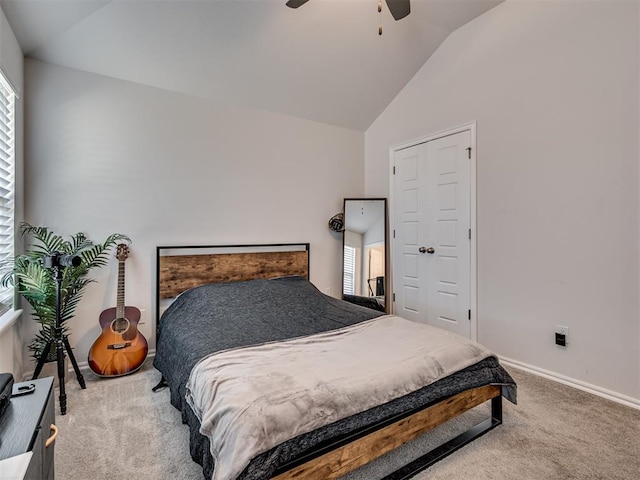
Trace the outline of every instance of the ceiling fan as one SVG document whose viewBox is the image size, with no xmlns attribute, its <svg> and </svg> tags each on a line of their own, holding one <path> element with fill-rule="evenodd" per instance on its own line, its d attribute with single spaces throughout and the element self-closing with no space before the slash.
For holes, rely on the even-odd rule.
<svg viewBox="0 0 640 480">
<path fill-rule="evenodd" d="M 410 0 L 386 0 L 386 3 L 392 15 L 395 20 L 399 20 L 409 15 L 410 11 Z M 288 0 L 286 4 L 289 7 L 294 9 L 299 7 L 306 3 L 309 0 Z"/>
</svg>

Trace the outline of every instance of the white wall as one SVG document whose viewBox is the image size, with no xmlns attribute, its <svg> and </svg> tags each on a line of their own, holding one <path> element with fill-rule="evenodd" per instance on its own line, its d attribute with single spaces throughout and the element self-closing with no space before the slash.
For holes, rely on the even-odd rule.
<svg viewBox="0 0 640 480">
<path fill-rule="evenodd" d="M 67 235 L 83 230 L 92 240 L 101 241 L 112 232 L 128 233 L 134 242 L 126 266 L 126 304 L 143 308 L 141 329 L 153 349 L 155 250 L 156 245 L 233 244 L 311 242 L 311 281 L 323 291 L 341 292 L 342 241 L 330 233 L 326 221 L 341 208 L 343 198 L 363 194 L 364 133 L 281 115 L 245 109 L 221 107 L 206 100 L 56 66 L 27 59 L 25 73 L 27 130 L 26 139 L 26 221 L 47 225 Z M 92 275 L 100 282 L 91 286 L 70 325 L 78 361 L 85 361 L 88 349 L 99 332 L 97 320 L 101 310 L 115 305 L 117 267 L 115 260 L 110 267 Z"/>
<path fill-rule="evenodd" d="M 389 191 L 389 147 L 475 120 L 477 125 L 478 340 L 499 354 L 523 364 L 599 388 L 636 402 L 640 400 L 639 317 L 639 275 L 638 72 L 639 55 L 638 2 L 507 1 L 453 33 L 365 133 L 365 191 L 368 196 L 386 196 Z M 553 345 L 555 325 L 569 326 L 569 345 L 565 350 Z"/>
<path fill-rule="evenodd" d="M 20 98 L 16 99 L 16 135 L 15 156 L 16 160 L 15 173 L 16 196 L 15 201 L 15 215 L 18 221 L 22 218 L 23 212 L 22 192 L 23 150 L 23 102 L 22 98 L 23 80 L 23 56 L 14 34 L 2 10 L 0 10 L 0 67 Z M 17 377 L 21 376 L 22 366 L 22 357 L 19 352 L 20 336 L 20 323 L 14 323 L 15 317 L 9 312 L 0 322 L 0 372 L 11 372 Z M 10 327 L 7 321 L 9 317 L 13 318 Z"/>
<path fill-rule="evenodd" d="M 364 233 L 363 244 L 366 245 L 370 245 L 380 243 L 384 243 L 385 239 L 385 215 L 384 210 L 385 209 L 381 208 L 381 218 L 374 224 Z"/>
</svg>

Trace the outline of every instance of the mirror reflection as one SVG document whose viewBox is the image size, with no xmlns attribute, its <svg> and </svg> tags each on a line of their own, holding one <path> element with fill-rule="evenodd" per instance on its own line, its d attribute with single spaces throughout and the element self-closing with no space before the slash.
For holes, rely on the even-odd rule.
<svg viewBox="0 0 640 480">
<path fill-rule="evenodd" d="M 364 198 L 344 199 L 343 273 L 343 299 L 366 307 L 386 312 L 388 304 L 386 292 L 388 267 L 386 243 L 387 233 L 387 204 L 385 198 L 368 199 Z"/>
</svg>

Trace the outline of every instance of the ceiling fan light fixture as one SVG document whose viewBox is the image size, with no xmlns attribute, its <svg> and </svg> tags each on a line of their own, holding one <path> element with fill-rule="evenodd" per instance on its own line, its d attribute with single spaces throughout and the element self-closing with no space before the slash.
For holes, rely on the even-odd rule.
<svg viewBox="0 0 640 480">
<path fill-rule="evenodd" d="M 391 13 L 395 20 L 399 20 L 405 17 L 410 14 L 410 0 L 386 0 L 387 5 Z M 295 9 L 305 4 L 309 0 L 288 0 L 285 5 L 291 8 Z M 381 5 L 382 1 L 379 0 L 378 11 L 381 12 Z"/>
<path fill-rule="evenodd" d="M 386 0 L 386 2 L 390 12 L 396 21 L 406 17 L 410 12 L 410 0 Z M 305 4 L 309 0 L 287 0 L 286 6 L 293 9 L 296 9 Z M 378 0 L 378 13 L 382 13 L 382 0 Z M 382 26 L 380 23 L 378 31 L 380 37 L 382 34 Z"/>
</svg>

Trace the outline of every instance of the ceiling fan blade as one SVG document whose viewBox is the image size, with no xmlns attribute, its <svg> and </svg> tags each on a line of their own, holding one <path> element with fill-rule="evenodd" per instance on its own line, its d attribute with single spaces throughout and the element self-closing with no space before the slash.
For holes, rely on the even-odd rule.
<svg viewBox="0 0 640 480">
<path fill-rule="evenodd" d="M 410 11 L 410 0 L 386 0 L 387 5 L 391 13 L 395 20 L 399 20 L 409 15 Z"/>
<path fill-rule="evenodd" d="M 286 2 L 286 6 L 287 6 L 294 9 L 299 7 L 306 3 L 309 0 L 290 0 Z"/>
</svg>

